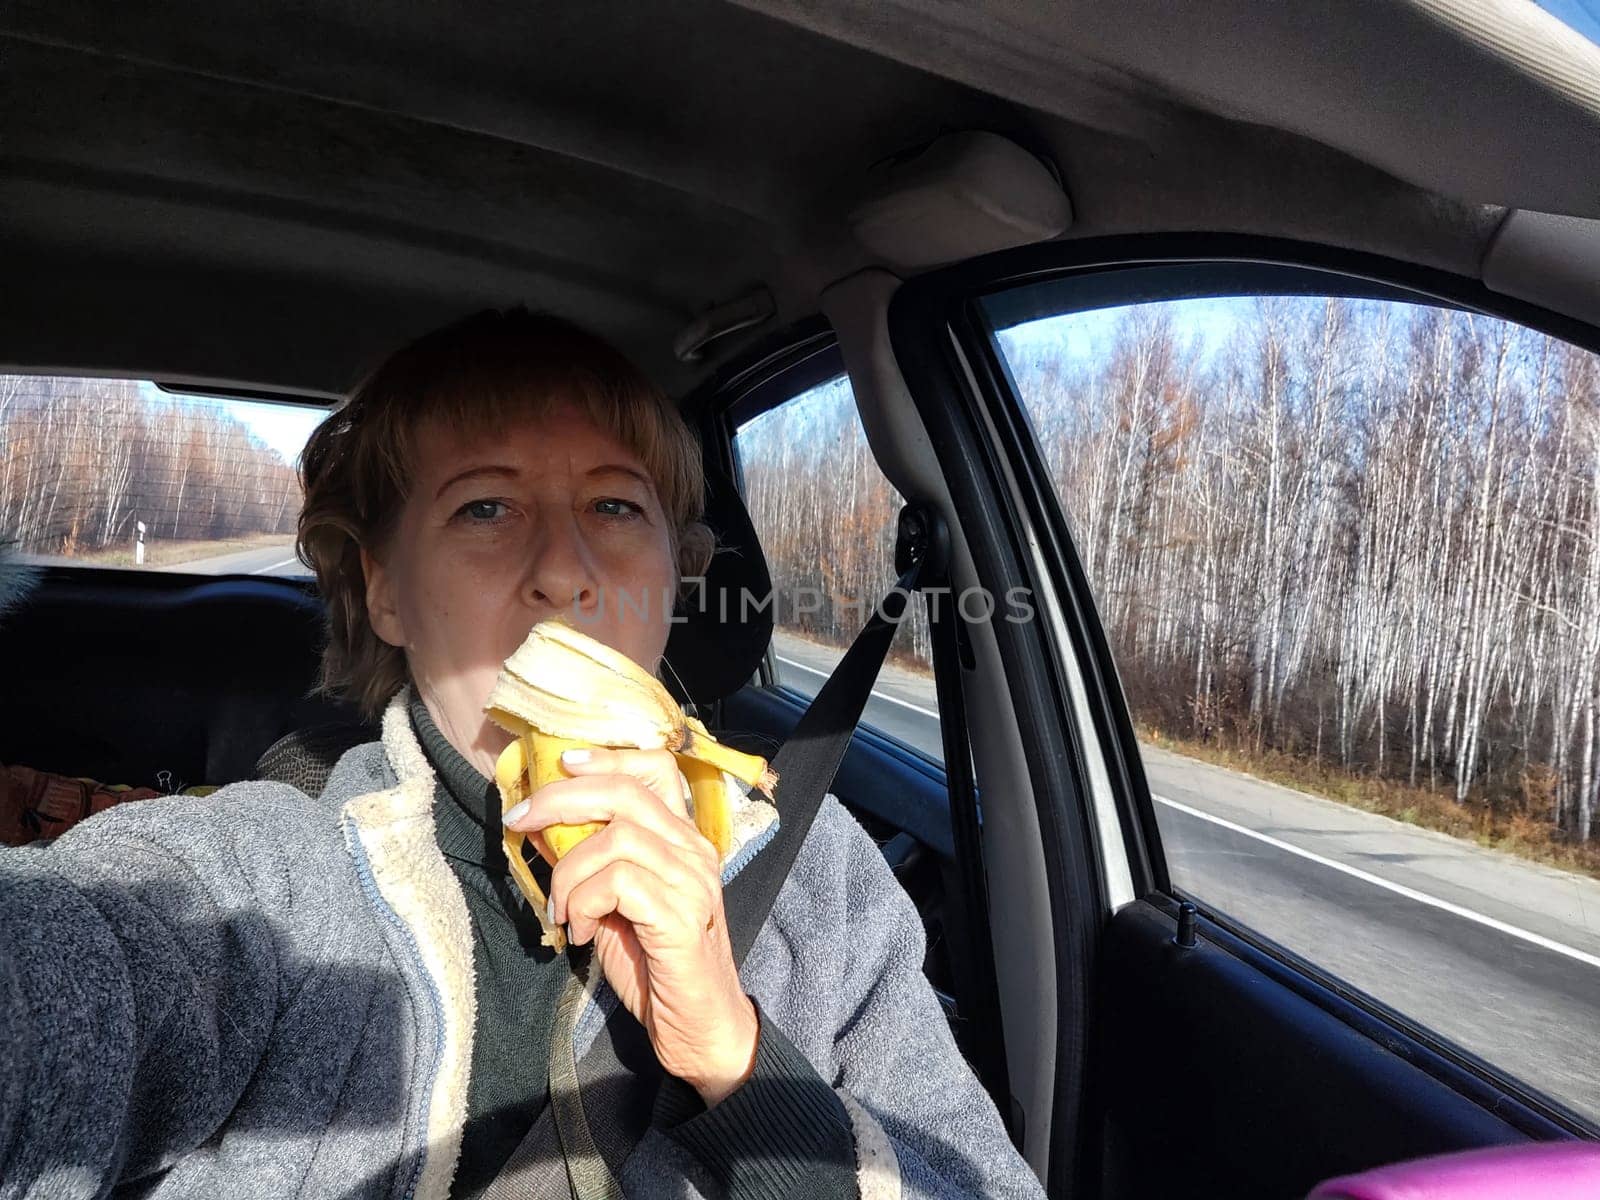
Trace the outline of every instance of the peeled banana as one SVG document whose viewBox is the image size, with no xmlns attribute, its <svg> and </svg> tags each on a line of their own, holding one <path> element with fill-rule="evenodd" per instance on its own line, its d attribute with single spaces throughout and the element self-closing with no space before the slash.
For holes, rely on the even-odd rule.
<svg viewBox="0 0 1600 1200">
<path fill-rule="evenodd" d="M 689 783 L 696 826 L 724 857 L 733 837 L 728 777 L 772 795 L 778 780 L 765 760 L 719 744 L 699 721 L 686 715 L 660 682 L 627 657 L 558 620 L 539 623 L 502 667 L 485 709 L 489 717 L 515 737 L 496 762 L 495 778 L 505 812 L 545 784 L 564 777 L 559 756 L 574 747 L 668 749 Z M 564 950 L 566 936 L 547 918 L 547 900 L 524 857 L 525 834 L 507 828 L 504 840 L 510 872 L 542 923 L 545 944 Z M 536 848 L 553 865 L 603 823 L 547 826 Z"/>
</svg>

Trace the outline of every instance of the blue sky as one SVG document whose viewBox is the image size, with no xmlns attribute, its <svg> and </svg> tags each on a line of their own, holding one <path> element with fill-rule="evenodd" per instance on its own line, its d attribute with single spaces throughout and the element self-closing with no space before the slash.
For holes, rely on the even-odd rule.
<svg viewBox="0 0 1600 1200">
<path fill-rule="evenodd" d="M 1015 361 L 1104 362 L 1111 354 L 1118 330 L 1129 307 L 1157 307 L 1147 304 L 1139 306 L 1124 306 L 1064 314 L 1030 322 L 1001 331 L 999 337 L 1008 357 Z M 1199 299 L 1163 302 L 1159 305 L 1170 313 L 1179 340 L 1194 347 L 1203 360 L 1227 345 L 1234 330 L 1255 312 L 1255 297 L 1237 298 Z"/>
<path fill-rule="evenodd" d="M 1103 370 L 1116 354 L 1119 334 L 1132 309 L 1157 310 L 1169 320 L 1182 358 L 1192 353 L 1194 365 L 1203 373 L 1231 345 L 1239 332 L 1249 340 L 1259 334 L 1258 298 L 1248 296 L 1149 302 L 1059 315 L 1000 330 L 997 337 L 1027 402 L 1058 393 L 1034 391 L 1034 372 L 1060 367 L 1073 379 L 1079 367 L 1093 375 Z M 1343 345 L 1357 367 L 1350 384 L 1357 388 L 1381 355 L 1406 353 L 1406 328 L 1429 309 L 1398 300 L 1353 300 Z M 1501 323 L 1514 331 L 1511 377 L 1534 394 L 1539 385 L 1543 348 L 1558 343 L 1528 328 L 1476 317 L 1473 327 L 1487 336 Z M 1298 338 L 1316 337 L 1326 298 L 1315 295 L 1281 299 L 1292 328 L 1300 322 Z M 1316 351 L 1314 342 L 1292 341 L 1294 362 L 1305 368 Z M 1387 316 L 1386 327 L 1374 323 Z"/>
<path fill-rule="evenodd" d="M 1536 0 L 1538 6 L 1557 18 L 1592 42 L 1600 44 L 1600 0 Z"/>
</svg>

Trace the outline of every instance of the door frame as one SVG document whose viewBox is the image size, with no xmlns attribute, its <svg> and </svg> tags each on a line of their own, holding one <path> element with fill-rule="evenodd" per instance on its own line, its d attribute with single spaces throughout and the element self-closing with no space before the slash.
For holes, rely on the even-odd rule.
<svg viewBox="0 0 1600 1200">
<path fill-rule="evenodd" d="M 920 277 L 899 290 L 890 308 L 891 335 L 914 398 L 939 447 L 947 476 L 997 466 L 972 463 L 939 443 L 960 444 L 959 416 L 984 411 L 1026 500 L 1025 518 L 1041 541 L 1069 622 L 1072 652 L 1096 696 L 1094 733 L 1104 750 L 1137 894 L 1176 921 L 1181 900 L 1198 904 L 1201 936 L 1273 981 L 1305 999 L 1533 1138 L 1596 1137 L 1596 1126 L 1305 960 L 1173 889 L 1125 697 L 1092 594 L 982 301 L 1035 286 L 1074 300 L 1038 311 L 1039 317 L 1134 303 L 1261 291 L 1398 300 L 1470 311 L 1516 323 L 1600 355 L 1600 328 L 1490 290 L 1478 280 L 1392 258 L 1311 243 L 1229 234 L 1155 234 L 1092 239 L 1008 250 Z M 1025 302 L 1005 322 L 1030 319 Z M 1058 1159 L 1052 1145 L 1052 1185 Z"/>
</svg>

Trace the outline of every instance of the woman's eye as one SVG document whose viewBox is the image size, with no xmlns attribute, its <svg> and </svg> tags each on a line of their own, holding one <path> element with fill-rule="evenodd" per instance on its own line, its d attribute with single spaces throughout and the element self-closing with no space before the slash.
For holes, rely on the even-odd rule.
<svg viewBox="0 0 1600 1200">
<path fill-rule="evenodd" d="M 594 507 L 601 515 L 621 517 L 640 515 L 644 512 L 641 505 L 619 498 L 603 498 L 596 501 Z"/>
<path fill-rule="evenodd" d="M 507 507 L 504 502 L 496 500 L 474 500 L 463 505 L 458 511 L 458 515 L 466 517 L 473 521 L 489 522 L 498 520 L 506 514 Z"/>
</svg>

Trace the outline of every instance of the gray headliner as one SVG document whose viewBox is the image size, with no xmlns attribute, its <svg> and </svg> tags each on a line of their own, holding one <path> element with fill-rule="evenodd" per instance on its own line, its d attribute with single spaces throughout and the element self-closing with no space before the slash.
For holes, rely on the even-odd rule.
<svg viewBox="0 0 1600 1200">
<path fill-rule="evenodd" d="M 1218 0 L 1189 4 L 1160 0 L 1060 0 L 1054 3 L 992 0 L 740 0 L 749 6 L 1054 115 L 1145 141 L 1160 142 L 1174 108 L 1183 106 L 1304 135 L 1421 187 L 1466 202 L 1600 216 L 1600 157 L 1580 152 L 1600 135 L 1600 49 L 1525 0 L 1345 0 L 1337 4 Z"/>
<path fill-rule="evenodd" d="M 696 314 L 764 282 L 778 297 L 781 321 L 814 313 L 823 286 L 870 263 L 840 220 L 873 162 L 953 128 L 989 128 L 1021 138 L 1060 166 L 1076 211 L 1070 238 L 1117 232 L 1206 229 L 1274 234 L 1387 253 L 1472 275 L 1506 206 L 1600 215 L 1600 156 L 1572 152 L 1595 144 L 1594 48 L 1528 6 L 1445 0 L 1370 0 L 1334 7 L 1231 0 L 1203 5 L 883 0 L 873 4 L 758 0 L 763 14 L 711 0 L 566 5 L 507 0 L 373 7 L 353 0 L 257 5 L 234 0 L 126 0 L 114 9 L 68 0 L 13 0 L 0 15 L 0 247 L 13 282 L 0 306 L 0 354 L 18 365 L 134 372 L 335 394 L 394 341 L 477 305 L 521 301 L 566 312 L 616 337 L 675 389 L 701 374 L 671 360 L 671 337 Z M 1542 46 L 1568 65 L 1565 79 L 1536 68 Z M 1501 18 L 1464 23 L 1464 10 Z"/>
</svg>

